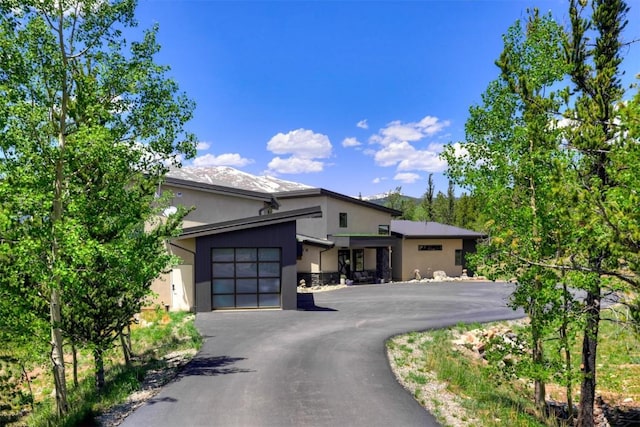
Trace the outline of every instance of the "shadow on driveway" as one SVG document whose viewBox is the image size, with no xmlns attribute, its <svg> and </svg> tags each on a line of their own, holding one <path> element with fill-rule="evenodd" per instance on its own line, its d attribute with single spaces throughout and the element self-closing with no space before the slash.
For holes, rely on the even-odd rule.
<svg viewBox="0 0 640 427">
<path fill-rule="evenodd" d="M 245 373 L 256 372 L 252 370 L 230 366 L 239 361 L 246 360 L 246 358 L 239 357 L 219 356 L 213 357 L 197 357 L 191 360 L 180 372 L 177 376 L 177 380 L 189 376 L 206 376 L 210 377 L 214 376 L 241 373 Z"/>
<path fill-rule="evenodd" d="M 297 307 L 298 311 L 331 311 L 335 312 L 336 310 L 332 308 L 322 307 L 316 306 L 313 293 L 297 293 Z"/>
</svg>

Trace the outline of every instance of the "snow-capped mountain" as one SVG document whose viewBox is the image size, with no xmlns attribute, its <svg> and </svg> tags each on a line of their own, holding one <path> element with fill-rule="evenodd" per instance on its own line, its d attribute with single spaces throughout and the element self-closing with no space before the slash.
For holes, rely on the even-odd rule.
<svg viewBox="0 0 640 427">
<path fill-rule="evenodd" d="M 382 199 L 385 199 L 393 192 L 389 191 L 388 192 L 380 193 L 375 195 L 367 196 L 361 196 L 361 199 L 365 201 L 374 201 Z"/>
<path fill-rule="evenodd" d="M 190 167 L 192 166 L 178 169 L 171 169 L 167 176 L 173 178 L 206 183 L 210 184 L 227 186 L 246 190 L 271 193 L 308 189 L 313 187 L 304 184 L 283 180 L 269 176 L 256 176 L 227 166 L 209 167 Z"/>
</svg>

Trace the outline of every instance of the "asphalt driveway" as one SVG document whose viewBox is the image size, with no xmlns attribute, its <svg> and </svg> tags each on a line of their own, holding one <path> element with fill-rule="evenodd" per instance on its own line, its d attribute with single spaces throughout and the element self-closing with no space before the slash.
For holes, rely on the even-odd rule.
<svg viewBox="0 0 640 427">
<path fill-rule="evenodd" d="M 303 294 L 302 308 L 297 311 L 263 311 L 198 313 L 195 324 L 206 339 L 202 349 L 180 374 L 155 397 L 128 417 L 122 425 L 128 427 L 141 426 L 437 426 L 436 421 L 396 381 L 386 359 L 385 340 L 393 335 L 410 331 L 442 328 L 462 322 L 480 322 L 521 317 L 522 313 L 513 311 L 504 304 L 512 289 L 510 284 L 487 282 L 450 282 L 452 283 L 360 285 L 323 293 Z"/>
</svg>

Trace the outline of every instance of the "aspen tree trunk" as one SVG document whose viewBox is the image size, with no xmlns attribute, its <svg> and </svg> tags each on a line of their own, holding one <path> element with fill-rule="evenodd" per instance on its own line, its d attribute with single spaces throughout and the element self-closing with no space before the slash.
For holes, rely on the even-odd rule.
<svg viewBox="0 0 640 427">
<path fill-rule="evenodd" d="M 60 1 L 57 31 L 60 51 L 63 63 L 63 67 L 61 81 L 62 85 L 61 90 L 62 96 L 60 106 L 58 129 L 58 157 L 56 161 L 54 188 L 53 209 L 51 221 L 52 225 L 52 259 L 51 266 L 54 271 L 53 284 L 50 299 L 51 330 L 52 342 L 52 360 L 57 412 L 60 416 L 68 412 L 67 392 L 64 361 L 62 332 L 60 328 L 62 319 L 61 314 L 61 281 L 55 270 L 56 265 L 59 261 L 58 226 L 62 223 L 63 210 L 64 164 L 66 123 L 69 98 L 67 83 L 67 69 L 68 65 L 65 48 L 63 29 L 63 22 L 64 14 L 62 2 Z"/>
</svg>

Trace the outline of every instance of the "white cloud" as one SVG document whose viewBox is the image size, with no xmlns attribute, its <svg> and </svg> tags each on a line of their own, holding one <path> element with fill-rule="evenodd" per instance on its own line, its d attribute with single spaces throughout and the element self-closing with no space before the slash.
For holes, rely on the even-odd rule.
<svg viewBox="0 0 640 427">
<path fill-rule="evenodd" d="M 374 158 L 376 163 L 380 166 L 386 167 L 395 165 L 407 158 L 414 155 L 416 151 L 414 147 L 404 140 L 403 142 L 395 142 L 383 147 L 383 148 L 375 153 Z"/>
<path fill-rule="evenodd" d="M 342 142 L 342 146 L 345 147 L 354 147 L 362 145 L 360 141 L 359 141 L 354 137 L 347 137 L 349 138 L 345 138 Z"/>
<path fill-rule="evenodd" d="M 446 167 L 446 162 L 439 157 L 444 148 L 444 144 L 433 142 L 429 143 L 425 148 L 417 148 L 415 143 L 434 136 L 450 125 L 449 121 L 444 121 L 432 116 L 426 116 L 419 121 L 406 123 L 398 120 L 390 122 L 376 134 L 370 137 L 369 142 L 379 146 L 372 154 L 377 165 L 385 167 L 396 166 L 398 172 L 408 171 L 442 172 Z M 403 181 L 414 178 L 406 174 L 401 175 Z"/>
<path fill-rule="evenodd" d="M 293 156 L 285 159 L 278 157 L 273 158 L 268 164 L 269 172 L 277 174 L 290 174 L 311 173 L 322 172 L 324 165 L 322 162 Z"/>
<path fill-rule="evenodd" d="M 270 139 L 267 145 L 267 149 L 275 154 L 290 154 L 294 157 L 303 159 L 326 158 L 331 155 L 332 147 L 330 140 L 326 135 L 303 129 L 297 129 L 285 134 L 279 133 Z"/>
<path fill-rule="evenodd" d="M 196 149 L 200 151 L 204 151 L 210 148 L 211 144 L 209 142 L 205 142 L 203 141 L 197 143 Z"/>
<path fill-rule="evenodd" d="M 206 154 L 202 156 L 197 156 L 193 161 L 194 166 L 202 167 L 213 166 L 229 166 L 242 167 L 255 162 L 251 159 L 243 158 L 240 154 L 236 153 L 226 153 L 218 156 L 211 154 Z"/>
<path fill-rule="evenodd" d="M 445 128 L 450 125 L 450 121 L 442 121 L 436 117 L 430 116 L 426 116 L 418 122 L 412 122 L 404 123 L 398 120 L 388 123 L 387 126 L 379 130 L 378 134 L 374 135 L 370 138 L 370 142 L 380 144 L 385 146 L 395 142 L 404 141 L 418 141 L 426 137 L 432 136 L 440 132 Z"/>
<path fill-rule="evenodd" d="M 430 172 L 440 172 L 446 169 L 447 164 L 445 160 L 441 159 L 438 152 L 423 150 L 415 151 L 415 154 L 402 160 L 398 163 L 397 170 L 402 171 L 418 170 Z"/>
<path fill-rule="evenodd" d="M 388 179 L 385 177 L 377 177 L 372 180 L 372 183 L 377 184 L 382 183 L 380 182 L 384 181 Z"/>
<path fill-rule="evenodd" d="M 420 175 L 419 175 L 415 173 L 399 173 L 394 176 L 394 180 L 399 181 L 403 183 L 410 184 L 415 182 L 420 179 Z"/>
<path fill-rule="evenodd" d="M 330 157 L 332 150 L 332 145 L 329 139 L 326 135 L 303 129 L 299 129 L 288 132 L 287 134 L 279 133 L 270 139 L 267 145 L 267 149 L 275 154 L 286 155 L 291 155 L 287 158 L 274 157 L 268 165 L 268 172 L 276 174 L 291 174 L 320 172 L 324 169 L 325 163 L 316 159 L 324 159 Z"/>
<path fill-rule="evenodd" d="M 361 120 L 355 125 L 359 128 L 364 129 L 368 129 L 369 125 L 368 127 L 367 119 L 362 119 L 364 120 Z"/>
</svg>

